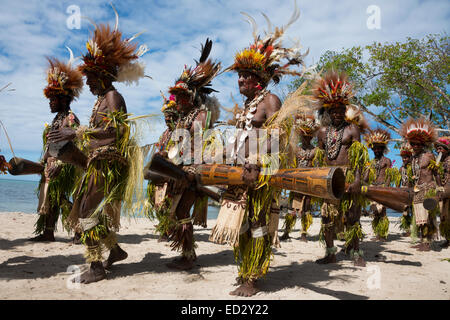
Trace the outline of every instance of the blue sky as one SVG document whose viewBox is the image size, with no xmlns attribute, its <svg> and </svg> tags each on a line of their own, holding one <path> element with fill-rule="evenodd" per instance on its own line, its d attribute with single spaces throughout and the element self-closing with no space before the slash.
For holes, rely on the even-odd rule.
<svg viewBox="0 0 450 320">
<path fill-rule="evenodd" d="M 194 58 L 198 58 L 200 45 L 208 37 L 214 41 L 211 57 L 221 61 L 224 67 L 230 65 L 236 52 L 249 44 L 251 40 L 251 29 L 240 13 L 244 11 L 256 18 L 261 33 L 266 27 L 261 11 L 269 16 L 274 25 L 279 26 L 286 23 L 293 9 L 293 1 L 267 0 L 263 1 L 245 0 L 135 1 L 116 0 L 112 1 L 120 16 L 119 27 L 126 38 L 142 30 L 147 31 L 137 39 L 140 44 L 147 44 L 150 50 L 142 59 L 146 64 L 146 73 L 154 79 L 142 79 L 138 86 L 115 85 L 124 97 L 130 112 L 137 115 L 146 114 L 158 114 L 161 106 L 160 90 L 165 91 L 180 74 L 185 64 L 191 65 Z M 7 128 L 17 156 L 38 160 L 42 151 L 41 134 L 45 122 L 51 122 L 53 116 L 49 111 L 48 102 L 41 93 L 45 83 L 46 56 L 55 56 L 62 59 L 69 58 L 65 46 L 69 46 L 77 57 L 85 52 L 85 43 L 93 27 L 85 20 L 81 20 L 81 29 L 70 30 L 65 23 L 69 15 L 66 11 L 70 5 L 79 6 L 82 16 L 88 16 L 96 22 L 114 24 L 115 15 L 108 1 L 35 1 L 12 1 L 0 0 L 0 83 L 0 87 L 10 82 L 15 91 L 0 93 L 0 118 Z M 301 12 L 300 19 L 287 30 L 285 41 L 299 38 L 305 50 L 309 48 L 310 52 L 306 59 L 306 64 L 310 65 L 317 61 L 326 50 L 338 50 L 356 45 L 366 45 L 375 41 L 382 42 L 404 41 L 407 37 L 422 38 L 427 34 L 449 31 L 450 2 L 446 1 L 385 0 L 355 1 L 314 1 L 296 0 Z M 223 106 L 232 106 L 230 94 L 239 102 L 243 101 L 237 90 L 237 76 L 231 73 L 222 75 L 214 80 L 213 85 L 220 92 L 216 95 Z M 83 124 L 87 123 L 95 99 L 86 86 L 79 99 L 71 105 Z M 370 4 L 380 7 L 381 29 L 368 29 L 366 24 L 369 14 L 365 12 Z M 163 119 L 155 123 L 146 138 L 148 144 L 155 141 L 163 129 Z M 8 160 L 11 156 L 4 134 L 0 132 L 0 150 Z M 287 93 L 287 83 L 293 79 L 286 78 L 278 88 L 271 88 L 274 92 L 282 95 Z M 19 179 L 38 179 L 23 176 Z M 391 156 L 398 152 L 393 150 Z"/>
</svg>

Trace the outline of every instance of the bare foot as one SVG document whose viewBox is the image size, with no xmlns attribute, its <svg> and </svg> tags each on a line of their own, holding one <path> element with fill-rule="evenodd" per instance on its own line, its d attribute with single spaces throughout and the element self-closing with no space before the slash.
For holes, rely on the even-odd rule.
<svg viewBox="0 0 450 320">
<path fill-rule="evenodd" d="M 109 256 L 107 260 L 103 262 L 103 266 L 106 270 L 107 269 L 111 267 L 113 263 L 126 259 L 128 256 L 128 255 L 124 250 L 119 247 L 119 245 L 115 245 L 110 251 L 110 252 Z"/>
<path fill-rule="evenodd" d="M 430 251 L 430 244 L 428 243 L 421 243 L 417 248 L 418 251 L 424 251 L 422 252 Z"/>
<path fill-rule="evenodd" d="M 286 241 L 286 240 L 290 239 L 290 237 L 288 233 L 282 233 L 284 234 L 280 237 L 279 238 L 280 241 Z"/>
<path fill-rule="evenodd" d="M 103 267 L 102 262 L 92 262 L 90 267 L 89 270 L 80 275 L 79 282 L 85 284 L 94 283 L 92 282 L 97 282 L 106 278 L 106 273 L 104 268 Z M 77 282 L 78 278 L 74 278 L 71 282 Z"/>
<path fill-rule="evenodd" d="M 81 244 L 81 234 L 77 232 L 76 232 L 73 238 L 72 243 L 76 245 Z"/>
<path fill-rule="evenodd" d="M 39 242 L 54 242 L 55 240 L 53 232 L 44 232 L 44 233 L 35 237 L 29 239 L 28 241 Z"/>
<path fill-rule="evenodd" d="M 363 257 L 359 256 L 354 260 L 354 266 L 362 267 L 366 267 L 366 263 Z"/>
<path fill-rule="evenodd" d="M 420 247 L 422 243 L 417 244 L 410 247 L 412 248 L 416 248 L 416 249 Z"/>
<path fill-rule="evenodd" d="M 409 232 L 405 232 L 401 234 L 403 235 L 401 236 L 406 237 L 408 237 L 412 234 Z"/>
<path fill-rule="evenodd" d="M 192 260 L 185 257 L 180 257 L 182 258 L 176 258 L 171 262 L 166 264 L 167 267 L 172 269 L 183 270 L 188 270 L 192 269 L 194 264 Z"/>
<path fill-rule="evenodd" d="M 304 242 L 308 242 L 306 235 L 307 234 L 302 233 L 304 234 L 301 234 L 301 236 L 300 241 Z"/>
<path fill-rule="evenodd" d="M 158 237 L 158 242 L 168 242 L 169 240 L 168 236 L 166 235 L 160 235 L 159 239 Z"/>
<path fill-rule="evenodd" d="M 319 264 L 323 264 L 336 263 L 336 258 L 335 254 L 332 254 L 328 255 L 323 258 L 316 260 L 316 263 Z"/>
<path fill-rule="evenodd" d="M 258 292 L 259 292 L 258 288 L 256 287 L 256 283 L 253 281 L 247 281 L 249 282 L 245 282 L 238 287 L 238 288 L 233 291 L 232 291 L 228 294 L 233 295 L 245 297 L 249 297 L 254 295 Z"/>
</svg>

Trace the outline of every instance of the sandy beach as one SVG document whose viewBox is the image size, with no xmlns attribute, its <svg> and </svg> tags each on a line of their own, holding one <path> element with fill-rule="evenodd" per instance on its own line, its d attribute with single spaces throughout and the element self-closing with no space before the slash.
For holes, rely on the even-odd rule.
<svg viewBox="0 0 450 320">
<path fill-rule="evenodd" d="M 33 214 L 2 212 L 0 216 L 0 299 L 87 299 L 91 300 L 106 299 L 203 299 L 207 300 L 224 299 L 244 299 L 230 296 L 238 272 L 231 248 L 209 242 L 208 237 L 216 220 L 209 220 L 207 229 L 195 227 L 198 257 L 195 268 L 189 271 L 175 272 L 164 265 L 179 254 L 170 250 L 168 242 L 158 242 L 153 223 L 146 219 L 123 219 L 119 239 L 120 244 L 129 254 L 129 258 L 112 266 L 105 280 L 87 286 L 70 283 L 74 271 L 87 269 L 83 257 L 84 249 L 83 245 L 72 245 L 70 236 L 59 225 L 55 243 L 35 243 L 27 241 L 32 235 L 37 216 Z M 397 218 L 390 218 L 390 234 L 387 242 L 370 241 L 373 235 L 369 218 L 363 217 L 362 222 L 366 236 L 362 246 L 368 264 L 366 268 L 357 267 L 342 253 L 337 254 L 337 264 L 319 265 L 313 262 L 324 255 L 324 249 L 318 242 L 320 220 L 315 218 L 306 243 L 300 241 L 299 222 L 291 235 L 291 241 L 281 243 L 281 248 L 276 249 L 269 273 L 260 283 L 261 292 L 249 299 L 285 299 L 450 299 L 450 262 L 443 260 L 450 257 L 450 249 L 438 249 L 428 252 L 419 252 L 411 248 L 411 238 L 402 237 L 397 225 Z M 338 249 L 342 248 L 343 241 L 336 241 Z"/>
</svg>

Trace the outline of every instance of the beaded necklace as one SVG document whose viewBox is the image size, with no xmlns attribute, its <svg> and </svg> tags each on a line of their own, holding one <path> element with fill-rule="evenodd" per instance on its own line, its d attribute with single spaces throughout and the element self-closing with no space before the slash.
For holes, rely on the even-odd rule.
<svg viewBox="0 0 450 320">
<path fill-rule="evenodd" d="M 239 128 L 249 130 L 253 129 L 252 120 L 253 119 L 257 109 L 258 104 L 263 100 L 270 91 L 265 89 L 262 89 L 247 105 L 247 102 L 242 113 L 236 115 L 237 122 L 235 127 Z"/>
<path fill-rule="evenodd" d="M 417 157 L 413 156 L 411 166 L 412 168 L 413 178 L 415 185 L 419 180 L 420 182 L 420 172 L 421 174 L 420 165 L 420 159 L 422 154 L 421 154 Z"/>
<path fill-rule="evenodd" d="M 326 136 L 327 136 L 326 145 L 325 144 L 328 159 L 330 160 L 334 160 L 337 156 L 338 155 L 341 148 L 342 140 L 345 128 L 347 124 L 348 123 L 344 122 L 337 127 L 331 125 L 327 127 Z"/>
</svg>

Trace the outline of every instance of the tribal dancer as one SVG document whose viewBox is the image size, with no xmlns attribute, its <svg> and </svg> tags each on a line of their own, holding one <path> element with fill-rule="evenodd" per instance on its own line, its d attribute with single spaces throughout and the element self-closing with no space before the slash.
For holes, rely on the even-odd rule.
<svg viewBox="0 0 450 320">
<path fill-rule="evenodd" d="M 435 159 L 434 155 L 430 152 L 426 152 L 426 148 L 431 146 L 437 139 L 437 134 L 433 124 L 428 120 L 422 118 L 418 119 L 410 119 L 403 124 L 400 132 L 403 138 L 407 140 L 413 149 L 413 153 L 411 165 L 411 171 L 414 190 L 413 203 L 413 212 L 415 220 L 420 232 L 421 239 L 421 243 L 415 246 L 419 251 L 429 251 L 433 235 L 437 232 L 436 223 L 436 210 L 429 211 L 424 208 L 423 203 L 425 198 L 436 196 L 437 190 L 437 182 L 436 184 L 437 170 L 433 166 Z"/>
<path fill-rule="evenodd" d="M 298 147 L 297 154 L 297 168 L 306 168 L 315 166 L 319 167 L 323 166 L 323 153 L 321 149 L 314 147 L 310 142 L 319 128 L 320 124 L 316 119 L 313 113 L 309 114 L 300 114 L 296 116 L 295 126 L 296 132 L 300 138 L 301 142 L 301 147 Z M 295 225 L 298 216 L 301 216 L 301 224 L 302 228 L 301 233 L 301 241 L 308 242 L 306 237 L 308 228 L 311 226 L 313 220 L 311 212 L 311 205 L 312 197 L 303 195 L 295 192 L 291 192 L 289 198 L 292 199 L 292 205 L 293 211 L 286 214 L 284 228 L 284 233 L 280 238 L 280 240 L 288 240 L 290 232 Z"/>
<path fill-rule="evenodd" d="M 412 179 L 411 181 L 412 173 L 411 162 L 412 158 L 413 150 L 408 143 L 403 143 L 400 148 L 400 155 L 402 159 L 402 165 L 399 170 L 400 176 L 400 182 L 395 186 L 402 188 L 412 188 Z M 406 211 L 404 211 L 400 220 L 400 229 L 404 231 L 403 236 L 410 237 L 408 236 L 416 237 L 415 232 L 413 232 L 413 227 L 415 231 L 415 223 L 413 223 L 413 219 L 412 208 L 408 207 Z"/>
<path fill-rule="evenodd" d="M 7 174 L 7 170 L 10 169 L 10 165 L 9 164 L 6 160 L 3 155 L 0 155 L 0 173 L 3 174 Z"/>
<path fill-rule="evenodd" d="M 233 65 L 227 69 L 238 73 L 239 92 L 246 97 L 243 112 L 237 116 L 237 135 L 227 142 L 237 145 L 231 156 L 234 161 L 244 165 L 244 172 L 243 179 L 247 185 L 233 187 L 229 186 L 222 203 L 221 211 L 236 208 L 241 216 L 240 230 L 238 244 L 233 242 L 235 257 L 239 265 L 238 274 L 238 288 L 229 294 L 250 297 L 258 292 L 256 281 L 267 273 L 272 255 L 271 246 L 273 242 L 270 221 L 278 223 L 279 215 L 279 210 L 275 202 L 279 195 L 280 190 L 270 187 L 258 177 L 261 170 L 270 170 L 270 162 L 250 149 L 250 137 L 260 140 L 270 139 L 262 135 L 258 129 L 280 129 L 280 140 L 285 132 L 283 124 L 278 121 L 277 113 L 281 107 L 280 99 L 266 88 L 272 80 L 276 85 L 284 74 L 299 75 L 301 74 L 288 68 L 293 65 L 303 64 L 303 57 L 300 53 L 300 47 L 286 48 L 282 47 L 281 39 L 287 27 L 299 18 L 299 12 L 296 6 L 288 25 L 273 31 L 270 27 L 263 39 L 257 35 L 254 19 L 249 16 L 249 20 L 254 26 L 254 43 L 249 47 L 236 54 Z M 272 147 L 271 143 L 267 145 L 268 154 L 280 160 L 280 169 L 284 166 L 284 162 L 288 160 L 284 155 L 284 143 L 280 141 L 279 146 L 279 154 L 271 152 Z M 217 230 L 213 229 L 211 237 L 215 238 Z M 282 59 L 287 62 L 281 63 Z"/>
<path fill-rule="evenodd" d="M 201 50 L 201 56 L 195 68 L 185 68 L 173 87 L 169 88 L 169 93 L 174 96 L 179 114 L 179 120 L 176 125 L 176 129 L 188 131 L 190 136 L 190 144 L 185 141 L 170 147 L 168 154 L 170 160 L 181 166 L 184 158 L 189 162 L 184 164 L 183 170 L 191 174 L 195 174 L 195 165 L 188 165 L 195 161 L 196 153 L 202 154 L 202 150 L 194 150 L 195 143 L 194 138 L 195 134 L 203 136 L 204 130 L 209 129 L 219 116 L 219 103 L 217 99 L 208 95 L 216 91 L 210 87 L 211 82 L 221 69 L 221 64 L 208 59 L 212 46 L 212 41 L 207 39 Z M 182 250 L 181 257 L 167 264 L 168 267 L 183 270 L 191 269 L 196 258 L 193 225 L 199 225 L 206 228 L 208 197 L 204 195 L 199 196 L 195 190 L 185 187 L 175 194 L 182 195 L 176 205 L 174 227 L 169 229 L 169 239 L 173 250 Z M 180 145 L 189 145 L 191 149 L 186 151 Z M 190 216 L 190 210 L 194 204 L 193 217 Z M 191 158 L 187 159 L 186 152 L 190 154 Z"/>
<path fill-rule="evenodd" d="M 122 96 L 113 86 L 114 81 L 130 83 L 137 82 L 144 74 L 144 65 L 135 61 L 148 50 L 143 45 L 136 51 L 137 45 L 130 42 L 136 37 L 126 40 L 122 40 L 122 34 L 117 28 L 117 21 L 115 29 L 103 24 L 96 26 L 92 38 L 86 44 L 88 52 L 83 57 L 83 64 L 79 67 L 81 71 L 87 78 L 86 82 L 93 94 L 97 96 L 88 127 L 81 126 L 78 130 L 69 130 L 63 134 L 49 134 L 49 139 L 55 141 L 70 140 L 76 137 L 81 138 L 88 153 L 87 167 L 85 173 L 78 184 L 76 193 L 74 197 L 74 205 L 69 217 L 72 228 L 82 233 L 81 241 L 86 245 L 86 260 L 90 265 L 90 269 L 80 276 L 80 283 L 89 283 L 99 281 L 106 278 L 105 268 L 109 268 L 113 263 L 127 258 L 127 253 L 118 246 L 116 232 L 120 226 L 120 217 L 122 201 L 128 206 L 131 197 L 127 195 L 129 185 L 135 178 L 130 175 L 131 169 L 136 167 L 134 160 L 133 151 L 138 148 L 131 148 L 133 141 L 130 137 L 130 129 L 126 105 Z M 102 264 L 103 246 L 110 251 L 108 259 Z"/>
<path fill-rule="evenodd" d="M 147 188 L 147 195 L 150 206 L 148 210 L 148 214 L 151 219 L 157 218 L 159 224 L 156 226 L 156 230 L 160 235 L 159 241 L 168 241 L 169 231 L 173 226 L 173 221 L 175 221 L 175 217 L 169 217 L 173 215 L 181 194 L 176 189 L 178 184 L 172 181 L 163 181 L 155 183 L 154 181 L 149 181 Z M 179 114 L 176 108 L 175 98 L 172 94 L 168 101 L 164 96 L 164 104 L 161 110 L 164 116 L 167 128 L 160 137 L 155 146 L 154 152 L 159 153 L 167 159 L 168 155 L 169 141 L 179 119 Z"/>
<path fill-rule="evenodd" d="M 352 86 L 348 81 L 346 75 L 332 71 L 317 80 L 313 89 L 314 95 L 321 107 L 323 127 L 318 132 L 318 146 L 325 151 L 325 161 L 327 166 L 341 166 L 346 172 L 346 181 L 348 185 L 344 196 L 338 204 L 333 204 L 326 201 L 321 207 L 322 223 L 321 233 L 324 237 L 326 245 L 326 256 L 316 262 L 322 264 L 337 262 L 335 256 L 337 249 L 333 244 L 335 233 L 342 230 L 334 230 L 340 223 L 344 223 L 346 230 L 344 235 L 345 239 L 345 251 L 351 255 L 356 266 L 365 266 L 362 250 L 360 250 L 360 241 L 364 236 L 360 222 L 361 208 L 366 202 L 365 198 L 360 194 L 361 188 L 361 175 L 365 164 L 369 162 L 368 150 L 360 141 L 360 127 L 351 121 L 347 120 L 345 115 L 351 99 L 353 97 Z M 356 105 L 351 107 L 357 109 Z"/>
<path fill-rule="evenodd" d="M 439 167 L 440 179 L 440 186 L 446 188 L 450 188 L 450 159 L 449 155 L 450 143 L 450 137 L 440 137 L 435 144 L 435 148 L 437 152 L 441 155 L 440 163 L 443 164 Z M 445 248 L 449 246 L 450 238 L 450 198 L 445 198 L 441 201 L 440 206 L 441 213 L 440 216 L 440 223 L 439 227 L 441 236 L 446 240 L 441 246 Z"/>
<path fill-rule="evenodd" d="M 364 182 L 369 182 L 369 175 L 372 175 L 373 186 L 389 186 L 391 182 L 391 175 L 388 174 L 392 164 L 391 160 L 384 155 L 389 151 L 387 145 L 390 140 L 390 133 L 385 130 L 379 128 L 374 130 L 370 130 L 364 137 L 368 147 L 373 151 L 375 158 L 370 163 L 364 175 Z M 386 214 L 386 207 L 376 202 L 371 202 L 370 209 L 373 216 L 372 228 L 376 237 L 375 240 L 381 241 L 385 241 L 387 238 L 389 230 L 389 220 Z"/>
<path fill-rule="evenodd" d="M 72 65 L 73 61 L 72 51 L 69 63 L 64 63 L 54 58 L 48 58 L 49 67 L 46 72 L 47 78 L 47 85 L 44 90 L 44 96 L 49 99 L 50 112 L 57 113 L 50 126 L 46 125 L 43 134 L 43 156 L 40 162 L 43 168 L 39 185 L 39 199 L 37 211 L 39 213 L 39 217 L 35 225 L 35 231 L 36 237 L 30 239 L 30 241 L 55 241 L 54 234 L 59 215 L 61 216 L 63 227 L 69 231 L 66 221 L 73 204 L 69 201 L 71 194 L 75 187 L 76 178 L 79 173 L 74 165 L 63 163 L 57 159 L 55 154 L 50 150 L 50 146 L 47 140 L 47 135 L 50 131 L 58 132 L 67 128 L 74 130 L 79 126 L 80 122 L 70 108 L 71 102 L 78 97 L 83 87 L 82 74 Z M 17 165 L 16 161 L 10 161 L 14 165 L 11 172 L 13 175 Z M 76 234 L 74 240 L 76 242 L 80 234 Z"/>
</svg>

